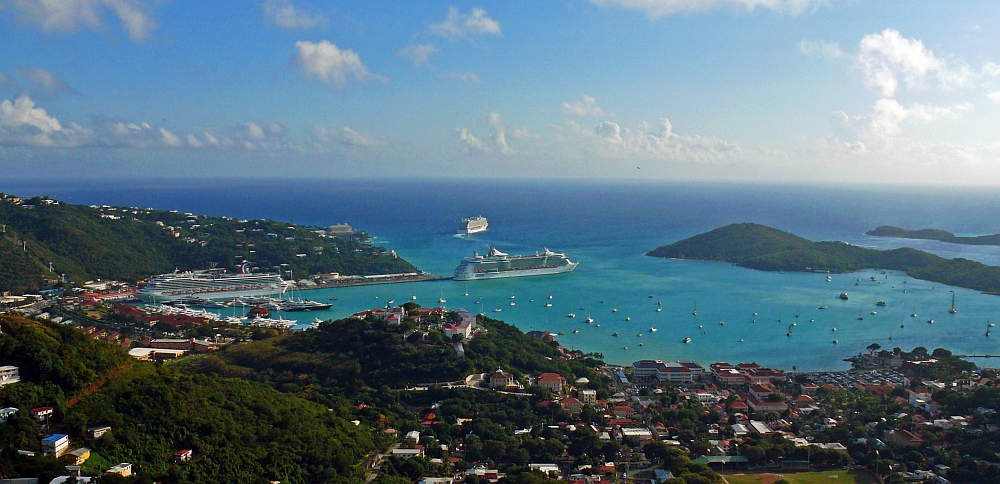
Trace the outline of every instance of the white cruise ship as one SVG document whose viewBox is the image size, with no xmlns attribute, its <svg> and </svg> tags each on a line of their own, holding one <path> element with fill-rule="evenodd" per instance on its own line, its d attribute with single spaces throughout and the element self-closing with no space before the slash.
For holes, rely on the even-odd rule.
<svg viewBox="0 0 1000 484">
<path fill-rule="evenodd" d="M 486 231 L 488 227 L 488 222 L 486 218 L 482 216 L 463 218 L 459 227 L 458 233 L 462 235 L 468 235 L 481 232 Z"/>
<path fill-rule="evenodd" d="M 484 256 L 477 254 L 471 257 L 464 258 L 455 271 L 454 280 L 477 280 L 499 278 L 554 274 L 573 271 L 579 263 L 571 262 L 563 253 L 555 253 L 545 248 L 544 252 L 531 255 L 519 255 L 511 256 L 491 247 L 488 254 Z"/>
<path fill-rule="evenodd" d="M 177 272 L 158 276 L 150 281 L 138 292 L 137 297 L 144 302 L 161 303 L 195 296 L 204 299 L 228 299 L 252 296 L 279 296 L 285 292 L 288 284 L 277 274 L 261 274 L 245 273 L 242 269 L 236 274 L 226 274 L 219 270 L 188 272 Z"/>
</svg>

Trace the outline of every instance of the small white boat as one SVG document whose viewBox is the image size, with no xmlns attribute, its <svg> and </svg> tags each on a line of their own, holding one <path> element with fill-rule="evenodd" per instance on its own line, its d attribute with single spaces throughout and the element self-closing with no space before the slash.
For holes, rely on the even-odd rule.
<svg viewBox="0 0 1000 484">
<path fill-rule="evenodd" d="M 552 300 L 550 299 L 553 299 L 553 297 L 554 296 L 550 295 L 549 294 L 548 299 Z"/>
<path fill-rule="evenodd" d="M 835 328 L 834 326 L 832 329 L 833 332 L 836 332 L 837 330 L 836 326 Z"/>
<path fill-rule="evenodd" d="M 691 343 L 692 339 L 690 337 L 686 337 L 683 339 L 683 343 L 687 344 Z"/>
<path fill-rule="evenodd" d="M 514 306 L 517 304 L 513 301 L 511 301 L 510 304 L 510 306 Z"/>
<path fill-rule="evenodd" d="M 596 323 L 596 327 L 598 327 L 598 328 L 602 326 L 598 323 L 597 325 Z"/>
<path fill-rule="evenodd" d="M 745 342 L 744 341 L 744 339 L 742 338 L 738 341 L 741 343 Z"/>
<path fill-rule="evenodd" d="M 576 314 L 574 313 L 571 313 L 567 314 L 567 317 L 570 318 L 575 318 L 576 316 Z"/>
<path fill-rule="evenodd" d="M 661 312 L 662 310 L 662 308 L 661 307 L 657 307 L 656 310 L 656 312 Z"/>
<path fill-rule="evenodd" d="M 721 326 L 725 325 L 725 322 L 723 321 L 719 321 L 719 325 Z"/>
<path fill-rule="evenodd" d="M 589 324 L 594 322 L 594 320 L 593 318 L 588 316 L 585 320 L 585 322 Z"/>
<path fill-rule="evenodd" d="M 928 324 L 933 324 L 934 322 L 934 320 L 932 319 L 930 319 L 928 320 L 927 321 Z"/>
<path fill-rule="evenodd" d="M 910 317 L 914 317 L 913 318 L 917 317 L 917 313 L 913 312 L 915 313 L 911 313 Z"/>
<path fill-rule="evenodd" d="M 652 328 L 649 328 L 649 332 L 656 332 L 657 330 L 658 329 L 654 327 L 650 327 Z"/>
<path fill-rule="evenodd" d="M 414 294 L 412 297 L 411 295 L 411 300 L 416 300 L 417 298 L 416 294 L 415 296 Z"/>
<path fill-rule="evenodd" d="M 579 330 L 574 330 L 573 333 L 575 334 L 579 333 Z"/>
<path fill-rule="evenodd" d="M 614 313 L 618 312 L 617 308 L 613 308 L 612 311 Z"/>
<path fill-rule="evenodd" d="M 630 316 L 627 316 L 625 320 L 628 321 L 632 320 L 631 319 Z"/>
<path fill-rule="evenodd" d="M 834 344 L 840 343 L 839 342 L 839 340 L 835 339 L 831 342 Z"/>
<path fill-rule="evenodd" d="M 500 312 L 503 310 L 500 308 L 496 308 L 492 311 L 495 312 Z"/>
<path fill-rule="evenodd" d="M 543 306 L 546 307 L 552 307 L 552 304 L 551 303 L 547 303 Z"/>
</svg>

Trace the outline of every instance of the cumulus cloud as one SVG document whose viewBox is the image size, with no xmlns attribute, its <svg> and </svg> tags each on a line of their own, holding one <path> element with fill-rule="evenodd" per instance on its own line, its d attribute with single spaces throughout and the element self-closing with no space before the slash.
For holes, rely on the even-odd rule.
<svg viewBox="0 0 1000 484">
<path fill-rule="evenodd" d="M 842 58 L 844 54 L 837 43 L 825 41 L 813 41 L 802 39 L 798 45 L 799 51 L 806 55 L 831 59 Z"/>
<path fill-rule="evenodd" d="M 602 116 L 605 114 L 604 110 L 595 104 L 596 99 L 590 96 L 584 95 L 582 99 L 572 103 L 564 102 L 561 107 L 564 114 L 580 117 L 595 117 Z"/>
<path fill-rule="evenodd" d="M 287 29 L 305 29 L 325 25 L 328 21 L 327 17 L 321 14 L 313 14 L 303 9 L 296 7 L 291 0 L 266 0 L 263 5 L 264 12 L 267 19 L 273 22 L 279 27 Z"/>
<path fill-rule="evenodd" d="M 37 107 L 28 94 L 22 94 L 13 101 L 3 100 L 0 104 L 0 146 L 72 147 L 81 145 L 89 135 L 90 131 L 73 123 L 66 126 L 53 116 L 49 115 L 45 109 Z"/>
<path fill-rule="evenodd" d="M 569 155 L 579 157 L 592 157 L 614 159 L 645 159 L 669 162 L 694 163 L 729 163 L 748 159 L 748 153 L 735 143 L 730 143 L 715 137 L 680 135 L 674 133 L 672 123 L 666 118 L 661 118 L 656 126 L 652 126 L 644 122 L 636 127 L 624 127 L 615 122 L 604 121 L 592 128 L 581 127 L 575 121 L 568 121 L 565 127 L 558 129 L 562 134 L 562 140 Z"/>
<path fill-rule="evenodd" d="M 411 45 L 404 48 L 397 52 L 397 56 L 410 60 L 416 66 L 427 64 L 431 54 L 438 52 L 439 50 L 434 44 L 420 44 L 418 45 Z"/>
<path fill-rule="evenodd" d="M 489 153 L 493 151 L 480 139 L 474 135 L 465 128 L 456 129 L 456 131 L 460 144 L 466 153 Z"/>
<path fill-rule="evenodd" d="M 318 126 L 313 128 L 313 136 L 315 140 L 322 144 L 335 143 L 346 146 L 355 147 L 372 147 L 387 144 L 387 140 L 381 136 L 374 134 L 357 131 L 345 126 L 339 129 L 328 129 Z"/>
<path fill-rule="evenodd" d="M 894 97 L 901 80 L 909 87 L 923 86 L 928 78 L 936 79 L 944 89 L 969 86 L 975 79 L 975 75 L 967 65 L 960 63 L 952 65 L 939 58 L 918 39 L 905 38 L 897 30 L 886 29 L 881 32 L 865 35 L 861 40 L 858 52 L 857 63 L 864 74 L 867 85 L 876 90 L 884 97 Z M 983 71 L 989 69 L 988 64 Z"/>
<path fill-rule="evenodd" d="M 999 103 L 1000 103 L 1000 91 L 996 91 L 987 94 L 987 98 L 994 102 Z"/>
<path fill-rule="evenodd" d="M 273 122 L 245 123 L 241 125 L 203 130 L 200 136 L 189 132 L 183 137 L 164 127 L 156 127 L 144 122 L 134 122 L 108 117 L 95 117 L 90 128 L 61 121 L 36 104 L 29 94 L 23 93 L 13 101 L 7 100 L 0 101 L 0 146 L 12 146 L 46 148 L 85 148 L 94 147 L 114 149 L 163 149 L 168 148 L 213 149 L 294 150 L 298 147 L 288 140 L 281 125 Z"/>
<path fill-rule="evenodd" d="M 368 79 L 385 80 L 385 78 L 371 73 L 363 64 L 359 56 L 351 49 L 342 50 L 325 39 L 317 43 L 306 41 L 298 41 L 295 45 L 297 52 L 295 60 L 301 75 L 306 78 L 315 78 L 328 85 L 336 87 L 345 87 L 349 76 L 365 83 Z"/>
<path fill-rule="evenodd" d="M 505 129 L 502 116 L 497 112 L 492 112 L 487 115 L 486 121 L 492 131 L 492 138 L 498 152 L 505 155 L 513 154 L 514 152 L 509 146 L 506 139 L 506 129 Z"/>
<path fill-rule="evenodd" d="M 968 104 L 960 104 L 952 106 L 935 106 L 916 103 L 908 107 L 891 98 L 884 98 L 877 100 L 869 116 L 850 116 L 843 112 L 835 112 L 832 118 L 832 128 L 837 142 L 858 143 L 874 148 L 891 146 L 893 137 L 901 133 L 903 126 L 908 123 L 917 122 L 927 123 L 942 119 L 957 119 L 974 109 Z"/>
<path fill-rule="evenodd" d="M 604 7 L 615 6 L 643 12 L 653 18 L 679 13 L 690 13 L 724 9 L 737 11 L 744 10 L 750 13 L 759 8 L 795 15 L 815 8 L 826 3 L 828 0 L 591 0 L 591 3 Z"/>
<path fill-rule="evenodd" d="M 20 68 L 15 71 L 18 77 L 24 80 L 27 88 L 31 93 L 37 96 L 52 98 L 64 92 L 75 92 L 66 81 L 49 70 L 41 67 L 27 67 Z"/>
<path fill-rule="evenodd" d="M 474 35 L 500 35 L 502 31 L 499 22 L 489 17 L 485 10 L 478 8 L 473 8 L 469 14 L 461 14 L 457 8 L 450 6 L 446 19 L 441 23 L 429 26 L 431 32 L 439 36 L 452 40 L 456 38 Z"/>
<path fill-rule="evenodd" d="M 38 25 L 44 32 L 74 32 L 82 28 L 99 31 L 105 28 L 102 18 L 105 11 L 111 11 L 118 19 L 122 27 L 133 42 L 144 41 L 157 26 L 146 8 L 146 2 L 142 0 L 10 0 L 0 3 L 0 9 L 10 10 L 23 22 Z"/>
</svg>

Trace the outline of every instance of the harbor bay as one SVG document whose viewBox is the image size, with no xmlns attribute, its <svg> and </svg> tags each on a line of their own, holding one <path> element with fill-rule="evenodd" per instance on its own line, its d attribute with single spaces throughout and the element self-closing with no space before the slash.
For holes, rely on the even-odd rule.
<svg viewBox="0 0 1000 484">
<path fill-rule="evenodd" d="M 389 195 L 362 203 L 354 196 L 362 187 L 346 181 L 330 183 L 296 182 L 306 189 L 295 203 L 273 205 L 261 201 L 288 188 L 280 182 L 256 182 L 254 194 L 204 189 L 195 182 L 180 190 L 101 189 L 81 186 L 46 187 L 46 192 L 74 203 L 120 203 L 251 218 L 267 218 L 319 225 L 344 220 L 374 236 L 374 243 L 392 249 L 424 271 L 449 276 L 462 258 L 494 247 L 511 254 L 530 254 L 550 248 L 581 264 L 573 273 L 483 281 L 440 281 L 313 290 L 294 295 L 334 305 L 330 310 L 283 314 L 306 325 L 316 319 L 342 318 L 363 309 L 412 300 L 424 306 L 464 307 L 525 329 L 555 332 L 564 347 L 602 353 L 610 363 L 625 363 L 644 358 L 714 361 L 753 361 L 786 369 L 835 370 L 850 366 L 842 360 L 878 342 L 883 348 L 946 347 L 959 354 L 997 354 L 996 337 L 985 337 L 988 321 L 999 315 L 1000 298 L 907 277 L 899 272 L 864 271 L 831 275 L 801 272 L 761 272 L 720 263 L 648 258 L 645 251 L 730 222 L 751 221 L 772 225 L 815 240 L 841 240 L 873 248 L 913 247 L 947 257 L 963 257 L 994 265 L 1000 263 L 1000 248 L 864 236 L 864 231 L 883 222 L 947 228 L 956 233 L 994 233 L 995 208 L 949 218 L 944 215 L 963 202 L 961 196 L 943 192 L 925 196 L 859 187 L 777 187 L 714 185 L 582 183 L 561 182 L 550 185 L 514 181 L 499 187 L 436 181 L 430 196 L 411 206 L 400 204 L 400 196 Z M 455 221 L 480 212 L 490 219 L 488 231 L 459 237 L 454 231 Z M 947 313 L 954 293 L 958 312 Z M 842 291 L 850 294 L 847 301 L 837 298 Z"/>
</svg>

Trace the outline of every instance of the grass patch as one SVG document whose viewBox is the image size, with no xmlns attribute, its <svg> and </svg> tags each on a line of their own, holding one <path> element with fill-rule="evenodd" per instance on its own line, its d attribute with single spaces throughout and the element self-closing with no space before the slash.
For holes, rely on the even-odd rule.
<svg viewBox="0 0 1000 484">
<path fill-rule="evenodd" d="M 727 474 L 724 478 L 731 484 L 772 484 L 782 478 L 792 484 L 874 484 L 873 479 L 867 474 L 855 471 L 836 470 L 824 471 L 789 473 L 776 474 L 770 473 L 748 474 Z"/>
</svg>

